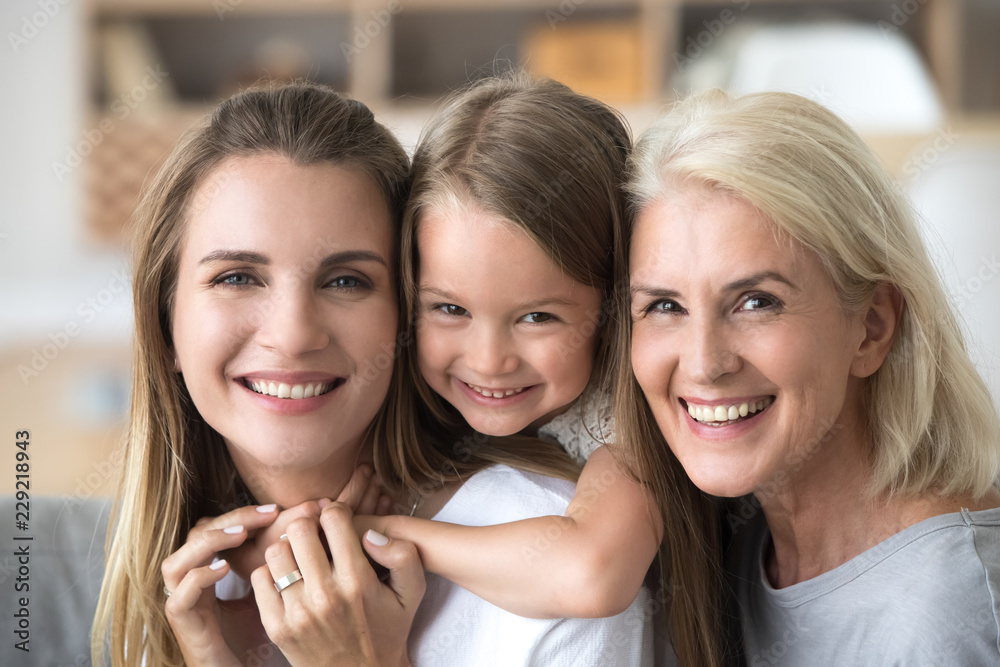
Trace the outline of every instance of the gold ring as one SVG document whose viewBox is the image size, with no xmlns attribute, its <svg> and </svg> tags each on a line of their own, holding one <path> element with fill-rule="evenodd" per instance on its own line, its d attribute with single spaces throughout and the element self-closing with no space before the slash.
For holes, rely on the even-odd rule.
<svg viewBox="0 0 1000 667">
<path fill-rule="evenodd" d="M 277 592 L 281 593 L 285 589 L 294 583 L 304 578 L 300 571 L 297 569 L 275 581 L 274 586 Z"/>
</svg>

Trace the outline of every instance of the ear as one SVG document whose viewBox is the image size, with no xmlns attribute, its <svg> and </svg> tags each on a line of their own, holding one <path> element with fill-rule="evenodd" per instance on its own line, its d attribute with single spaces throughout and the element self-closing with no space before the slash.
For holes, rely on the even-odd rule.
<svg viewBox="0 0 1000 667">
<path fill-rule="evenodd" d="M 880 368 L 892 346 L 905 306 L 905 300 L 896 286 L 888 283 L 882 283 L 875 289 L 864 317 L 865 336 L 858 349 L 851 366 L 851 375 L 862 378 L 871 376 Z"/>
<path fill-rule="evenodd" d="M 179 357 L 178 357 L 175 352 L 174 367 L 174 372 L 179 373 L 183 372 L 182 371 L 181 366 L 179 361 Z"/>
</svg>

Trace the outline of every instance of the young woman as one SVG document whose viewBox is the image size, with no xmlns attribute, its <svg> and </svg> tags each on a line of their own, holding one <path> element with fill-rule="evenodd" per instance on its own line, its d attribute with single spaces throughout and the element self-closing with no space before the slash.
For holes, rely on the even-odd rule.
<svg viewBox="0 0 1000 667">
<path fill-rule="evenodd" d="M 298 564 L 292 564 L 282 542 L 268 552 L 268 565 L 254 572 L 255 599 L 219 605 L 212 586 L 230 571 L 228 563 L 214 556 L 238 545 L 278 517 L 278 510 L 314 499 L 338 497 L 360 462 L 371 459 L 370 430 L 390 385 L 390 373 L 365 374 L 368 364 L 396 338 L 397 308 L 395 274 L 397 223 L 407 184 L 407 158 L 395 139 L 359 104 L 322 87 L 301 84 L 244 92 L 226 101 L 176 149 L 147 192 L 136 217 L 134 298 L 135 324 L 133 398 L 120 498 L 109 541 L 107 570 L 94 631 L 95 664 L 102 664 L 106 647 L 114 665 L 237 664 L 255 657 L 304 664 L 318 654 L 347 656 L 360 662 L 406 663 L 405 638 L 382 636 L 379 627 L 368 627 L 352 594 L 372 605 L 374 617 L 407 627 L 424 588 L 413 549 L 375 537 L 363 546 L 374 559 L 394 569 L 387 585 L 379 584 L 352 534 L 349 512 L 334 502 L 324 512 L 321 526 L 337 568 L 331 568 L 315 517 L 287 527 Z"/>
</svg>

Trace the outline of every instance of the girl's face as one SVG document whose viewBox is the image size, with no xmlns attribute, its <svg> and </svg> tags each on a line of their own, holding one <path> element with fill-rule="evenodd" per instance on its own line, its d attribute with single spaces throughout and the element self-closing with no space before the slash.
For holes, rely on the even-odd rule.
<svg viewBox="0 0 1000 667">
<path fill-rule="evenodd" d="M 733 497 L 752 492 L 763 494 L 790 491 L 797 478 L 807 483 L 809 472 L 829 475 L 840 438 L 854 437 L 857 431 L 858 351 L 866 335 L 863 316 L 846 314 L 825 269 L 816 254 L 782 237 L 746 202 L 692 187 L 668 199 L 647 205 L 637 218 L 630 259 L 633 370 L 665 439 L 696 485 L 710 494 Z"/>
<path fill-rule="evenodd" d="M 562 272 L 527 234 L 505 219 L 486 212 L 472 202 L 459 205 L 430 208 L 422 217 L 417 233 L 420 262 L 417 351 L 421 373 L 431 388 L 459 410 L 474 430 L 491 435 L 507 435 L 536 429 L 570 405 L 586 388 L 593 366 L 602 299 L 598 289 L 577 282 Z"/>
<path fill-rule="evenodd" d="M 377 186 L 359 170 L 327 164 L 302 167 L 277 154 L 231 159 L 219 166 L 194 194 L 181 251 L 172 326 L 177 363 L 195 405 L 206 422 L 224 437 L 237 464 L 254 462 L 272 471 L 335 467 L 356 456 L 361 438 L 387 394 L 390 376 L 382 357 L 391 361 L 397 322 L 390 215 Z"/>
</svg>

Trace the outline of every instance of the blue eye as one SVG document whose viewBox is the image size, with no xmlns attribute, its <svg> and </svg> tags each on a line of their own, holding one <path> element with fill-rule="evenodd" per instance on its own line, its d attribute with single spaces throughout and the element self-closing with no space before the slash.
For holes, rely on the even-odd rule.
<svg viewBox="0 0 1000 667">
<path fill-rule="evenodd" d="M 244 287 L 253 284 L 253 280 L 247 273 L 233 273 L 218 278 L 215 280 L 215 284 L 221 284 L 232 287 Z"/>
<path fill-rule="evenodd" d="M 769 310 L 780 306 L 780 301 L 770 295 L 762 294 L 752 294 L 740 305 L 740 310 L 746 311 Z"/>
<path fill-rule="evenodd" d="M 556 318 L 552 315 L 544 312 L 534 312 L 528 314 L 521 318 L 524 322 L 535 324 L 539 324 L 552 321 Z"/>
</svg>

